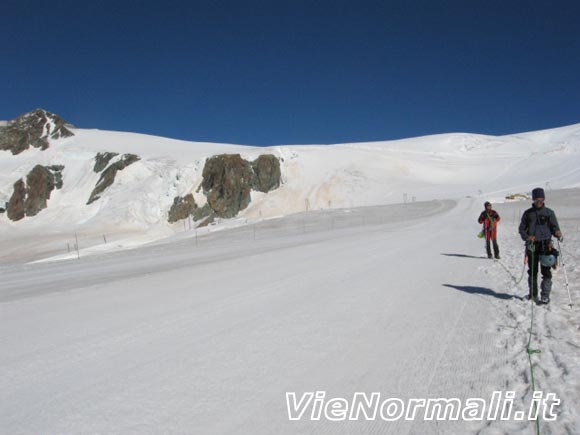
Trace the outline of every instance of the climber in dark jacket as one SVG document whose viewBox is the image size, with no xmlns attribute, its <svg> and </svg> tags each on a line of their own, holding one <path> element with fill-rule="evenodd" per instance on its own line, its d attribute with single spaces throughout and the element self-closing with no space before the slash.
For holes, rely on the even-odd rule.
<svg viewBox="0 0 580 435">
<path fill-rule="evenodd" d="M 532 192 L 533 206 L 524 212 L 519 227 L 519 233 L 522 239 L 527 242 L 526 249 L 526 253 L 528 260 L 528 272 L 529 298 L 537 302 L 547 304 L 550 300 L 550 293 L 552 286 L 552 281 L 551 266 L 545 265 L 542 257 L 550 255 L 550 247 L 552 236 L 562 240 L 562 234 L 554 211 L 548 208 L 544 205 L 545 195 L 543 188 L 535 188 Z M 538 267 L 540 266 L 542 276 L 541 291 L 541 300 L 538 300 Z"/>
<path fill-rule="evenodd" d="M 497 223 L 501 220 L 499 215 L 492 207 L 491 203 L 486 201 L 484 204 L 485 210 L 479 215 L 478 222 L 483 225 L 483 232 L 485 236 L 487 255 L 491 260 L 492 256 L 490 242 L 493 242 L 494 255 L 496 259 L 500 259 L 499 248 L 497 241 Z"/>
</svg>

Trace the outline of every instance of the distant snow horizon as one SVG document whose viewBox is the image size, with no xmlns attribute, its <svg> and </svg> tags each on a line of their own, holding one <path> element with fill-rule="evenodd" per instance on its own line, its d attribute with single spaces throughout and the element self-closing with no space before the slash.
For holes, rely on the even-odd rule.
<svg viewBox="0 0 580 435">
<path fill-rule="evenodd" d="M 458 130 L 437 132 L 404 136 L 400 136 L 389 138 L 388 137 L 368 140 L 350 140 L 319 142 L 308 142 L 304 141 L 298 142 L 276 141 L 269 143 L 259 144 L 249 141 L 238 142 L 234 141 L 224 141 L 208 139 L 198 139 L 194 138 L 169 135 L 148 131 L 140 131 L 128 129 L 119 129 L 104 127 L 84 126 L 80 126 L 68 118 L 66 124 L 67 128 L 122 133 L 129 133 L 161 138 L 185 142 L 229 145 L 264 148 L 282 146 L 309 146 L 355 144 L 366 144 L 403 141 L 412 139 L 436 137 L 446 135 L 469 135 L 487 137 L 507 137 L 524 135 L 557 130 L 580 126 L 580 119 L 578 122 L 569 124 L 561 124 L 551 127 L 528 130 L 518 130 L 512 133 L 500 134 L 487 133 L 479 131 L 467 131 Z M 23 114 L 20 114 L 9 120 L 0 120 L 0 127 L 6 126 L 15 119 Z M 40 109 L 59 116 L 61 115 L 57 112 L 45 109 Z"/>
</svg>

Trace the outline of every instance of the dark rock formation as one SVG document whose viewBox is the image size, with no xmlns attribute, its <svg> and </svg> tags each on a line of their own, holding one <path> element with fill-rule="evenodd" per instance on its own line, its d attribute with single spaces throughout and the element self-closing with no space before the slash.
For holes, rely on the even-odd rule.
<svg viewBox="0 0 580 435">
<path fill-rule="evenodd" d="M 115 179 L 117 172 L 124 169 L 128 166 L 141 159 L 137 155 L 131 154 L 124 154 L 120 160 L 112 164 L 103 171 L 100 178 L 92 192 L 87 203 L 87 205 L 99 199 L 101 195 L 108 187 L 112 185 Z"/>
<path fill-rule="evenodd" d="M 183 219 L 185 219 L 192 215 L 195 209 L 197 209 L 197 204 L 196 204 L 192 194 L 191 193 L 183 197 L 175 197 L 174 202 L 169 212 L 168 222 L 173 223 Z"/>
<path fill-rule="evenodd" d="M 252 162 L 252 168 L 254 172 L 254 177 L 252 185 L 253 189 L 262 192 L 268 192 L 277 188 L 280 186 L 281 173 L 279 160 L 273 155 L 260 155 L 257 159 Z"/>
<path fill-rule="evenodd" d="M 27 216 L 33 216 L 43 209 L 47 207 L 47 201 L 50 197 L 50 194 L 55 187 L 55 182 L 54 177 L 51 171 L 40 165 L 36 165 L 27 177 L 27 195 L 24 204 L 25 211 Z"/>
<path fill-rule="evenodd" d="M 11 121 L 4 127 L 0 127 L 0 150 L 8 150 L 15 155 L 20 153 L 32 146 L 43 150 L 49 147 L 49 139 L 56 139 L 73 136 L 73 134 L 66 126 L 66 122 L 61 118 L 56 115 L 41 109 L 37 109 L 22 115 Z"/>
<path fill-rule="evenodd" d="M 45 167 L 37 164 L 29 173 L 26 178 L 26 183 L 21 179 L 14 184 L 14 191 L 8 204 L 7 214 L 10 219 L 14 221 L 20 220 L 26 216 L 35 216 L 42 210 L 47 207 L 47 202 L 50 198 L 52 190 L 62 188 L 62 171 L 65 166 L 57 165 Z"/>
<path fill-rule="evenodd" d="M 107 166 L 112 158 L 118 155 L 118 153 L 110 152 L 105 152 L 103 153 L 98 153 L 95 157 L 95 164 L 93 169 L 95 173 L 98 173 L 104 170 Z"/>
<path fill-rule="evenodd" d="M 203 207 L 195 209 L 192 214 L 194 221 L 201 221 L 206 222 L 206 224 L 213 221 L 215 217 L 215 214 L 211 207 L 206 203 Z M 204 226 L 200 224 L 199 226 Z M 207 218 L 209 218 L 209 222 L 208 220 Z"/>
<path fill-rule="evenodd" d="M 202 174 L 203 178 L 202 185 L 203 190 L 207 197 L 208 204 L 218 217 L 230 218 L 236 216 L 239 211 L 245 209 L 251 201 L 250 193 L 254 176 L 250 163 L 242 158 L 239 154 L 223 154 L 212 157 L 206 161 Z"/>
<path fill-rule="evenodd" d="M 53 165 L 45 167 L 50 171 L 51 171 L 54 177 L 54 182 L 56 190 L 57 189 L 61 189 L 63 185 L 62 174 L 63 169 L 64 171 L 64 166 L 62 165 Z"/>
<path fill-rule="evenodd" d="M 14 184 L 14 191 L 8 203 L 7 215 L 10 220 L 17 221 L 22 219 L 25 217 L 25 213 L 24 202 L 26 198 L 26 189 L 24 181 L 21 179 Z"/>
<path fill-rule="evenodd" d="M 250 202 L 252 189 L 263 192 L 268 192 L 279 187 L 281 183 L 280 161 L 273 155 L 261 155 L 251 163 L 241 158 L 240 154 L 224 154 L 214 156 L 207 160 L 202 173 L 203 179 L 198 191 L 202 188 L 207 197 L 207 206 L 216 217 L 230 218 L 236 216 L 238 212 L 246 208 Z M 210 215 L 207 209 L 204 215 L 196 220 Z M 201 214 L 201 210 L 196 213 Z"/>
</svg>

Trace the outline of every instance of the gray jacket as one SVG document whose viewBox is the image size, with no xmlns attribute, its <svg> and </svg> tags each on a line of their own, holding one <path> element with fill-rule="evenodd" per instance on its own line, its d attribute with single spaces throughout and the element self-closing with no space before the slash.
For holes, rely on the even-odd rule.
<svg viewBox="0 0 580 435">
<path fill-rule="evenodd" d="M 535 236 L 535 241 L 541 241 L 550 240 L 557 230 L 559 232 L 559 225 L 554 212 L 550 209 L 544 206 L 536 208 L 534 204 L 530 209 L 526 210 L 522 216 L 521 222 L 519 226 L 519 233 L 524 242 L 530 236 Z"/>
</svg>

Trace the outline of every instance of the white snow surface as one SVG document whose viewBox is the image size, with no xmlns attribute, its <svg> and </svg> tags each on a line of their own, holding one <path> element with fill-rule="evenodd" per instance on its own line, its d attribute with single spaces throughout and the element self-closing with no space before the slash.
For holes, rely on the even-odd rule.
<svg viewBox="0 0 580 435">
<path fill-rule="evenodd" d="M 15 223 L 0 214 L 0 235 L 7 243 L 0 259 L 26 258 L 34 252 L 37 258 L 51 257 L 68 250 L 66 244 L 76 231 L 84 247 L 93 246 L 106 238 L 124 240 L 128 247 L 170 236 L 184 229 L 183 223 L 167 224 L 167 216 L 175 196 L 193 193 L 197 203 L 205 204 L 204 194 L 196 191 L 202 182 L 202 171 L 206 159 L 219 153 L 238 153 L 248 160 L 270 152 L 281 159 L 283 186 L 266 194 L 253 191 L 251 204 L 238 215 L 241 220 L 278 217 L 302 211 L 400 203 L 404 201 L 485 196 L 492 200 L 501 200 L 509 193 L 527 193 L 536 185 L 556 189 L 580 186 L 580 124 L 555 129 L 501 137 L 466 134 L 447 134 L 392 141 L 330 145 L 299 145 L 260 147 L 182 141 L 132 133 L 75 129 L 73 137 L 50 141 L 50 147 L 44 151 L 33 148 L 13 157 L 8 151 L 0 152 L 0 205 L 10 199 L 14 182 L 23 177 L 36 165 L 64 165 L 62 189 L 53 192 L 46 209 L 33 218 L 26 218 Z M 87 207 L 86 203 L 100 176 L 92 170 L 96 152 L 137 153 L 141 160 L 118 172 L 115 183 L 104 192 L 100 199 Z M 231 226 L 234 221 L 221 222 L 218 227 Z M 24 240 L 36 240 L 27 245 Z"/>
<path fill-rule="evenodd" d="M 562 249 L 574 307 L 569 308 L 562 265 L 555 271 L 551 305 L 535 308 L 532 347 L 543 352 L 532 355 L 537 389 L 561 398 L 557 421 L 541 421 L 541 434 L 580 434 L 580 289 L 580 243 L 580 124 L 559 129 L 501 137 L 455 134 L 376 143 L 261 148 L 184 142 L 127 133 L 75 130 L 76 137 L 53 141 L 48 151 L 29 150 L 19 156 L 0 155 L 2 195 L 36 163 L 65 164 L 64 186 L 37 217 L 14 223 L 0 215 L 2 253 L 0 259 L 0 433 L 18 434 L 129 433 L 190 433 L 475 434 L 486 435 L 535 433 L 532 422 L 402 421 L 288 421 L 285 392 L 327 391 L 327 396 L 351 398 L 355 392 L 380 392 L 383 398 L 489 398 L 494 390 L 516 391 L 514 407 L 527 411 L 531 400 L 530 371 L 526 352 L 532 304 L 519 299 L 527 290 L 518 220 L 529 201 L 494 203 L 501 216 L 499 239 L 502 261 L 485 260 L 476 222 L 484 200 L 501 200 L 506 193 L 526 193 L 538 185 L 546 188 L 547 204 L 556 211 L 565 238 Z M 240 152 L 246 159 L 270 152 L 282 157 L 284 184 L 278 191 L 253 196 L 252 204 L 240 217 L 199 230 L 164 223 L 172 197 L 197 189 L 205 157 L 224 152 Z M 116 184 L 97 203 L 82 208 L 99 176 L 91 171 L 97 151 L 133 152 L 144 159 L 118 173 Z M 79 235 L 80 257 L 65 248 L 75 243 L 74 232 Z M 405 193 L 417 201 L 400 204 Z"/>
</svg>

